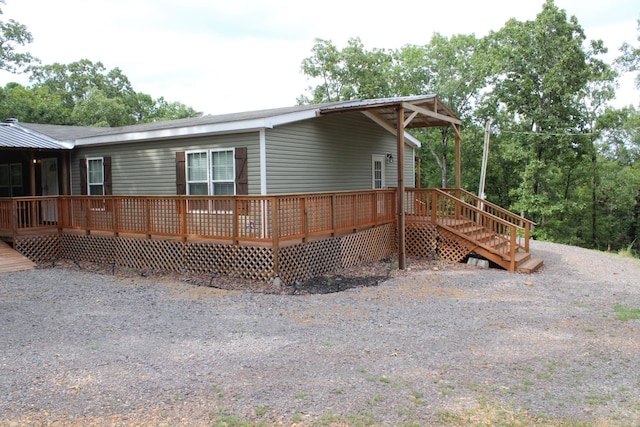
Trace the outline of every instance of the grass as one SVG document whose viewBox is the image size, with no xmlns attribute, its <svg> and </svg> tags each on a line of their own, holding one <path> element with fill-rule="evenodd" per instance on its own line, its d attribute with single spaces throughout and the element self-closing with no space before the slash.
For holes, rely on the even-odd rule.
<svg viewBox="0 0 640 427">
<path fill-rule="evenodd" d="M 614 306 L 614 310 L 617 314 L 615 319 L 623 321 L 634 320 L 640 319 L 640 309 L 636 308 L 633 308 L 626 306 L 618 304 L 618 305 Z"/>
</svg>

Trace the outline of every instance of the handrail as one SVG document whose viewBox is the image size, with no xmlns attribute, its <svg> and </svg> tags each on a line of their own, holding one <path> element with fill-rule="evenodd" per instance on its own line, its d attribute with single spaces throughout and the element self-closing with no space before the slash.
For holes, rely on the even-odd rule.
<svg viewBox="0 0 640 427">
<path fill-rule="evenodd" d="M 410 222 L 423 221 L 425 220 L 437 224 L 494 253 L 507 254 L 506 249 L 510 252 L 511 259 L 514 259 L 515 250 L 519 247 L 529 252 L 530 221 L 522 221 L 512 222 L 502 217 L 486 211 L 450 194 L 450 191 L 439 189 L 407 189 L 407 217 Z M 468 221 L 502 238 L 510 243 L 502 250 L 491 247 L 475 237 L 473 233 L 465 234 L 453 226 L 462 219 Z M 524 235 L 519 242 L 517 230 L 524 230 Z"/>
<path fill-rule="evenodd" d="M 230 241 L 234 244 L 245 242 L 257 242 L 270 243 L 299 239 L 303 241 L 316 236 L 339 234 L 395 221 L 395 189 L 363 191 L 264 196 L 61 196 L 27 197 L 0 199 L 0 234 L 14 236 L 28 231 L 70 229 L 82 231 L 88 234 L 95 232 L 109 232 L 115 235 L 126 234 L 179 238 L 183 241 L 200 238 Z"/>
<path fill-rule="evenodd" d="M 475 201 L 477 205 L 481 203 L 492 210 L 502 213 L 505 217 L 514 219 L 513 221 L 509 221 L 515 224 L 516 222 L 529 223 L 531 227 L 538 224 L 520 215 L 518 215 L 500 206 L 481 198 L 478 196 L 464 189 L 459 189 L 445 188 L 439 190 L 449 193 L 461 193 Z M 469 203 L 461 197 L 456 197 L 458 198 L 468 203 Z M 524 228 L 524 225 L 519 227 Z"/>
</svg>

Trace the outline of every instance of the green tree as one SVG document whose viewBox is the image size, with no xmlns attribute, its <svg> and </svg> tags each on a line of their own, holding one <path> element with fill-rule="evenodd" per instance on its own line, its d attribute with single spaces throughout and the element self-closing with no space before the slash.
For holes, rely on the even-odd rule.
<svg viewBox="0 0 640 427">
<path fill-rule="evenodd" d="M 596 60 L 598 55 L 606 52 L 601 42 L 593 42 L 589 51 L 582 48 L 586 38 L 575 17 L 567 18 L 566 13 L 556 7 L 552 0 L 547 0 L 535 20 L 523 22 L 512 19 L 500 30 L 487 36 L 489 58 L 494 69 L 493 90 L 487 98 L 488 111 L 513 123 L 509 127 L 521 137 L 509 139 L 517 145 L 512 151 L 519 153 L 519 165 L 515 172 L 522 175 L 521 183 L 512 193 L 513 203 L 511 207 L 544 225 L 564 220 L 571 207 L 577 165 L 589 151 L 590 140 L 580 135 L 585 133 L 585 123 L 590 120 L 585 110 L 584 97 L 594 95 L 591 85 L 604 88 L 607 82 L 612 82 L 614 76 L 601 61 Z"/>
<path fill-rule="evenodd" d="M 131 118 L 124 103 L 119 98 L 109 98 L 101 89 L 92 89 L 86 95 L 86 97 L 77 101 L 72 112 L 72 120 L 75 125 L 84 126 L 109 127 L 116 127 L 131 124 Z"/>
<path fill-rule="evenodd" d="M 621 56 L 616 59 L 616 62 L 623 70 L 631 72 L 636 72 L 640 71 L 640 46 L 633 46 L 630 44 L 625 42 L 620 49 Z M 636 86 L 640 89 L 640 72 L 636 77 Z M 638 36 L 637 41 L 640 42 L 640 18 L 638 21 Z"/>
<path fill-rule="evenodd" d="M 53 93 L 60 94 L 66 106 L 72 111 L 75 106 L 76 102 L 88 98 L 90 93 L 95 90 L 101 90 L 105 97 L 125 99 L 135 97 L 135 93 L 127 77 L 117 68 L 108 71 L 101 62 L 93 62 L 86 59 L 68 64 L 62 64 L 58 63 L 29 67 L 30 80 L 34 87 L 46 87 Z"/>
<path fill-rule="evenodd" d="M 0 69 L 14 73 L 19 71 L 24 67 L 38 60 L 29 53 L 21 51 L 21 48 L 33 41 L 32 35 L 24 25 L 19 23 L 12 19 L 7 20 L 9 21 L 0 20 Z M 5 4 L 5 0 L 0 0 L 0 4 Z M 3 14 L 0 7 L 0 15 Z"/>
<path fill-rule="evenodd" d="M 473 35 L 455 35 L 451 38 L 435 33 L 428 44 L 423 46 L 408 45 L 395 52 L 395 64 L 393 76 L 396 89 L 394 94 L 409 95 L 431 93 L 435 94 L 462 119 L 469 137 L 476 138 L 478 134 L 473 122 L 473 112 L 481 91 L 487 84 L 488 68 L 484 66 L 484 55 L 481 42 Z M 427 182 L 435 182 L 435 173 L 440 178 L 436 186 L 448 187 L 450 183 L 449 169 L 452 162 L 450 158 L 453 150 L 451 142 L 455 137 L 454 128 L 444 127 L 433 131 L 417 132 L 424 145 L 419 154 L 424 160 L 425 170 L 427 174 Z M 470 155 L 473 147 L 467 146 L 468 150 L 466 154 Z M 428 161 L 427 156 L 435 160 L 435 164 Z M 468 173 L 473 169 L 469 167 L 464 169 Z M 466 158 L 477 158 L 475 155 Z M 473 170 L 478 171 L 478 166 Z"/>
<path fill-rule="evenodd" d="M 68 124 L 68 116 L 61 99 L 57 94 L 53 94 L 46 88 L 41 88 L 29 89 L 17 83 L 9 83 L 4 88 L 0 88 L 0 119 L 15 118 L 25 122 L 38 123 L 49 123 Z"/>
<path fill-rule="evenodd" d="M 311 96 L 303 95 L 297 99 L 300 104 L 309 103 L 320 103 L 356 99 L 367 99 L 383 97 L 392 95 L 391 81 L 392 57 L 390 53 L 382 49 L 366 50 L 359 38 L 351 38 L 344 49 L 340 50 L 329 40 L 316 39 L 313 47 L 311 56 L 303 60 L 301 67 L 303 73 L 314 80 L 317 84 L 308 88 Z"/>
<path fill-rule="evenodd" d="M 29 67 L 31 86 L 27 87 L 11 84 L 4 88 L 0 97 L 0 112 L 5 118 L 14 117 L 26 122 L 90 126 L 121 126 L 154 121 L 191 117 L 196 117 L 197 111 L 179 102 L 168 102 L 162 97 L 154 99 L 149 95 L 135 92 L 129 80 L 119 68 L 107 70 L 102 63 L 84 59 L 70 64 L 54 64 L 33 66 Z"/>
</svg>

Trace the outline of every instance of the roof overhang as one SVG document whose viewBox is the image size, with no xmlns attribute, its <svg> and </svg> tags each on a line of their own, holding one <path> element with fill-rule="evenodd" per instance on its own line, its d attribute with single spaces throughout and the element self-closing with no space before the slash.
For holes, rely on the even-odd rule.
<svg viewBox="0 0 640 427">
<path fill-rule="evenodd" d="M 196 136 L 219 134 L 237 133 L 272 128 L 279 125 L 308 119 L 316 116 L 315 110 L 306 110 L 264 117 L 246 119 L 244 120 L 226 121 L 179 127 L 162 128 L 156 129 L 115 133 L 108 133 L 76 139 L 77 146 L 124 143 L 137 141 L 186 138 Z"/>
<path fill-rule="evenodd" d="M 73 143 L 60 141 L 45 135 L 23 127 L 13 121 L 6 123 L 0 123 L 0 148 L 9 149 L 54 150 L 70 150 L 74 147 Z"/>
<path fill-rule="evenodd" d="M 397 111 L 401 106 L 404 110 L 404 116 L 402 128 L 406 129 L 449 126 L 462 124 L 460 120 L 452 110 L 440 101 L 436 95 L 425 95 L 421 96 L 402 97 L 346 102 L 327 106 L 319 108 L 319 115 L 324 115 L 354 111 L 368 112 L 370 116 L 377 117 L 394 129 L 398 129 L 398 118 Z"/>
</svg>

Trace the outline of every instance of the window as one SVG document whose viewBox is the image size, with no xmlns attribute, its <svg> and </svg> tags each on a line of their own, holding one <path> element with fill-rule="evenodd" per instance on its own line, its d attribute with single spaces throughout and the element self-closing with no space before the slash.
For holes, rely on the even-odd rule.
<svg viewBox="0 0 640 427">
<path fill-rule="evenodd" d="M 104 162 L 103 158 L 87 158 L 87 187 L 88 195 L 105 195 L 104 186 Z"/>
<path fill-rule="evenodd" d="M 224 149 L 222 150 L 216 150 L 192 152 L 186 152 L 186 170 L 187 194 L 192 195 L 235 195 L 235 164 L 234 149 Z"/>
<path fill-rule="evenodd" d="M 16 197 L 23 195 L 23 182 L 22 163 L 13 163 L 11 164 L 0 164 L 0 196 Z"/>
</svg>

